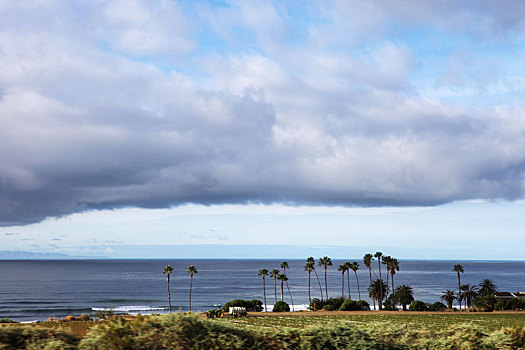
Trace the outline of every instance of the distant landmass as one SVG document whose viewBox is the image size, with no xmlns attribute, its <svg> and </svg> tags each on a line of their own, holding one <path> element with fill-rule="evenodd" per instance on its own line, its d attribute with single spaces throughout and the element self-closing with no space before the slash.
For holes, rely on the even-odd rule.
<svg viewBox="0 0 525 350">
<path fill-rule="evenodd" d="M 57 253 L 47 253 L 24 251 L 0 251 L 0 260 L 7 260 L 30 259 L 54 259 L 58 260 L 77 259 L 103 259 L 107 257 L 101 256 L 74 256 L 65 254 Z"/>
</svg>

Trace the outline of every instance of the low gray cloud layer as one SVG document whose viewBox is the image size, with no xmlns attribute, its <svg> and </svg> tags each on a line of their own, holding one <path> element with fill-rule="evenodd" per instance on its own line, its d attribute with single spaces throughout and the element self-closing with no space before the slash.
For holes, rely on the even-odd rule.
<svg viewBox="0 0 525 350">
<path fill-rule="evenodd" d="M 0 9 L 0 57 L 0 225 L 7 226 L 28 223 L 93 208 L 99 209 L 125 206 L 164 207 L 186 203 L 245 203 L 250 202 L 331 205 L 433 205 L 464 199 L 521 199 L 525 166 L 525 110 L 520 98 L 523 77 L 492 63 L 491 54 L 483 53 L 484 44 L 523 54 L 523 22 L 513 1 L 494 8 L 491 2 L 443 2 L 440 7 L 403 2 L 383 7 L 371 2 L 321 4 L 304 9 L 306 18 L 315 14 L 324 21 L 292 21 L 292 11 L 279 4 L 241 2 L 217 9 L 204 2 L 193 3 L 124 1 L 76 2 L 51 1 L 35 3 L 3 2 Z M 407 32 L 392 34 L 392 22 L 406 22 L 410 28 L 432 28 L 439 64 L 435 67 L 419 45 L 404 39 Z M 438 47 L 444 35 L 461 36 L 471 46 L 451 50 Z M 506 63 L 511 67 L 519 66 L 519 57 Z M 479 59 L 474 65 L 467 59 L 473 55 Z"/>
</svg>

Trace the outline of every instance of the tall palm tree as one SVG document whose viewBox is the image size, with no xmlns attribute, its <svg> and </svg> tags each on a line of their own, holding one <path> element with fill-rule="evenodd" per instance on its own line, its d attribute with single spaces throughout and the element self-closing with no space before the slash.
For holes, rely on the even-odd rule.
<svg viewBox="0 0 525 350">
<path fill-rule="evenodd" d="M 173 270 L 172 266 L 168 265 L 163 268 L 163 274 L 166 274 L 167 280 L 168 293 L 169 305 L 169 311 L 171 314 L 172 310 L 171 304 L 170 285 L 170 274 L 173 273 L 174 270 Z"/>
<path fill-rule="evenodd" d="M 374 259 L 373 255 L 369 253 L 368 253 L 364 255 L 363 260 L 364 265 L 369 271 L 369 279 L 370 277 L 369 283 L 371 286 L 372 282 L 372 270 L 371 263 Z M 374 307 L 374 311 L 375 309 L 375 299 L 372 299 L 373 301 Z"/>
<path fill-rule="evenodd" d="M 398 272 L 400 268 L 399 266 L 399 263 L 398 259 L 394 258 L 391 258 L 389 263 L 390 265 L 390 271 L 392 287 L 392 291 L 394 291 L 394 276 L 397 270 Z"/>
<path fill-rule="evenodd" d="M 454 300 L 456 300 L 456 295 L 454 291 L 450 290 L 447 290 L 442 294 L 441 299 L 447 303 L 447 307 L 450 309 L 452 309 Z"/>
<path fill-rule="evenodd" d="M 382 280 L 378 279 L 375 279 L 370 285 L 368 289 L 370 299 L 377 300 L 379 309 L 380 310 L 382 309 L 382 305 L 383 299 L 386 294 L 388 287 Z"/>
<path fill-rule="evenodd" d="M 192 285 L 194 274 L 197 274 L 198 272 L 194 265 L 189 265 L 188 268 L 186 272 L 190 274 L 190 284 L 189 303 L 189 310 L 191 313 L 191 305 L 192 289 Z"/>
<path fill-rule="evenodd" d="M 358 290 L 359 300 L 361 300 L 360 291 L 359 278 L 358 280 L 357 270 L 359 270 L 359 264 L 355 261 L 350 264 L 349 265 L 349 269 L 350 269 L 354 272 L 356 279 Z"/>
<path fill-rule="evenodd" d="M 458 301 L 461 299 L 459 299 L 462 294 L 461 289 L 460 273 L 463 273 L 464 271 L 463 265 L 457 264 L 455 265 L 454 266 L 453 271 L 457 272 L 458 284 Z M 459 302 L 459 308 L 461 311 L 461 302 Z"/>
<path fill-rule="evenodd" d="M 375 259 L 376 257 L 378 261 L 379 271 L 379 281 L 380 279 L 382 283 L 381 269 L 382 257 L 382 252 L 376 252 L 374 255 Z M 379 289 L 379 292 L 383 293 L 383 289 Z M 381 295 L 381 301 L 384 297 L 384 295 Z M 378 307 L 381 309 L 381 306 Z"/>
<path fill-rule="evenodd" d="M 268 276 L 268 270 L 263 268 L 259 270 L 258 276 L 262 276 L 263 282 L 264 307 L 264 311 L 267 311 L 266 297 L 265 288 L 265 277 Z"/>
<path fill-rule="evenodd" d="M 347 281 L 348 291 L 349 299 L 351 299 L 351 291 L 349 275 L 350 275 L 349 272 L 351 267 L 351 263 L 347 261 L 347 262 L 344 263 L 346 270 L 345 272 L 347 273 Z"/>
<path fill-rule="evenodd" d="M 497 293 L 497 288 L 495 284 L 489 279 L 484 279 L 477 285 L 481 288 L 479 290 L 479 294 L 481 297 L 488 296 L 493 296 Z"/>
<path fill-rule="evenodd" d="M 327 281 L 327 267 L 333 265 L 331 258 L 330 258 L 326 256 L 324 257 L 319 259 L 318 265 L 320 266 L 324 266 L 324 267 L 325 275 L 324 273 L 325 281 L 325 294 L 328 300 Z"/>
<path fill-rule="evenodd" d="M 347 270 L 347 268 L 346 264 L 343 264 L 338 267 L 338 272 L 339 270 L 342 274 L 342 294 L 341 294 L 343 298 L 345 298 L 344 289 L 344 275 Z M 351 299 L 350 295 L 349 298 Z"/>
<path fill-rule="evenodd" d="M 277 303 L 277 277 L 279 273 L 279 270 L 277 269 L 273 269 L 270 273 L 270 277 L 274 279 L 274 287 L 275 299 L 275 303 Z"/>
<path fill-rule="evenodd" d="M 396 288 L 394 294 L 393 294 L 397 300 L 402 306 L 403 311 L 406 311 L 406 306 L 414 301 L 413 290 L 413 288 L 409 285 L 401 285 L 397 287 Z"/>
<path fill-rule="evenodd" d="M 292 311 L 294 311 L 294 305 L 292 295 L 289 286 L 288 281 L 288 277 L 285 282 L 286 282 L 287 289 L 289 294 L 292 306 Z M 289 268 L 289 266 L 288 262 L 284 261 L 282 261 L 280 267 L 283 268 L 283 272 L 286 276 L 286 268 Z"/>
<path fill-rule="evenodd" d="M 386 256 L 386 255 L 382 257 L 382 264 L 385 265 L 386 269 L 386 277 L 387 275 L 386 281 L 387 286 L 389 282 L 389 273 L 390 273 L 392 257 L 390 256 Z"/>
<path fill-rule="evenodd" d="M 309 304 L 311 304 L 311 272 L 315 270 L 314 263 L 310 261 L 307 259 L 306 263 L 303 270 L 308 272 L 308 294 Z"/>
<path fill-rule="evenodd" d="M 277 277 L 277 278 L 280 282 L 281 302 L 282 301 L 284 301 L 284 287 L 283 289 L 284 284 L 283 283 L 287 281 L 288 281 L 287 275 L 283 273 L 279 273 Z"/>
<path fill-rule="evenodd" d="M 324 300 L 323 295 L 322 287 L 317 273 L 315 267 L 315 259 L 312 257 L 308 257 L 307 259 L 307 263 L 312 263 L 313 267 L 314 274 L 316 275 L 316 279 L 317 279 L 320 290 L 321 298 L 321 300 Z"/>
</svg>

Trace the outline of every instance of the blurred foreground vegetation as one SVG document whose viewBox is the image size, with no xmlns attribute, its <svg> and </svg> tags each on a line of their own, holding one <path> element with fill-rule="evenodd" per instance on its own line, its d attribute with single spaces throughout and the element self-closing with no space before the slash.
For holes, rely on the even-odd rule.
<svg viewBox="0 0 525 350">
<path fill-rule="evenodd" d="M 414 314 L 389 314 L 314 316 L 254 317 L 231 319 L 216 319 L 210 320 L 194 315 L 168 315 L 144 317 L 140 316 L 132 320 L 117 319 L 101 322 L 86 321 L 60 322 L 47 322 L 31 325 L 3 325 L 0 329 L 0 349 L 191 349 L 520 349 L 525 348 L 525 314 Z M 72 332 L 75 328 L 86 331 Z"/>
</svg>

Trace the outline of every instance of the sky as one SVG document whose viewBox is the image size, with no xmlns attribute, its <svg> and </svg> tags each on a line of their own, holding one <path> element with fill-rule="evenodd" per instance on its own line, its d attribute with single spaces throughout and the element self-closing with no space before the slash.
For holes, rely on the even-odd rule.
<svg viewBox="0 0 525 350">
<path fill-rule="evenodd" d="M 525 3 L 514 1 L 176 1 L 170 0 L 74 1 L 46 0 L 42 1 L 0 1 L 0 250 L 115 257 L 164 257 L 189 254 L 188 247 L 202 246 L 198 257 L 213 256 L 222 245 L 224 257 L 273 257 L 281 246 L 290 257 L 308 252 L 361 255 L 377 248 L 404 258 L 477 259 L 520 259 L 524 220 L 525 130 Z"/>
</svg>

